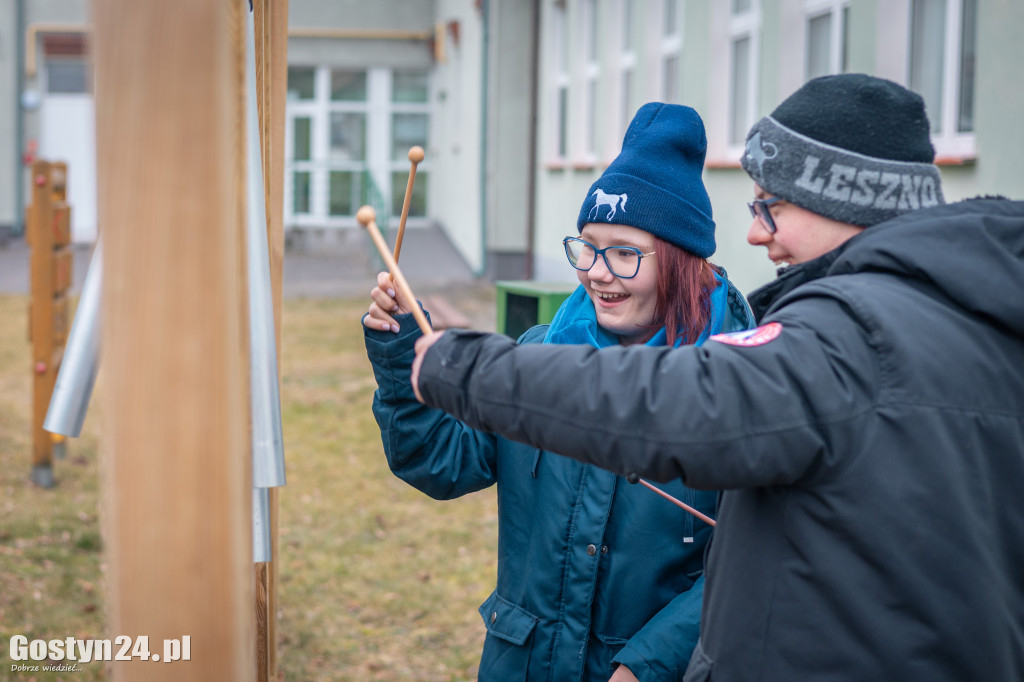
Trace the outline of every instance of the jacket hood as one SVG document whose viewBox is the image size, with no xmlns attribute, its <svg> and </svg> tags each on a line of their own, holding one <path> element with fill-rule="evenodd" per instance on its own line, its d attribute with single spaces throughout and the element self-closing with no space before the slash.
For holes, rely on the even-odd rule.
<svg viewBox="0 0 1024 682">
<path fill-rule="evenodd" d="M 970 313 L 983 316 L 1018 335 L 1024 335 L 1024 248 L 1024 202 L 1004 199 L 973 199 L 909 213 L 864 230 L 838 248 L 811 261 L 784 269 L 776 280 L 751 293 L 748 300 L 758 320 L 771 311 L 783 296 L 803 284 L 821 277 L 865 272 L 890 273 L 912 281 Z"/>
<path fill-rule="evenodd" d="M 984 317 L 1018 335 L 1024 334 L 1024 202 L 1001 199 L 973 199 L 938 207 L 916 211 L 867 229 L 846 243 L 828 270 L 829 275 L 869 272 L 890 273 L 916 281 L 921 287 L 933 290 L 964 310 Z"/>
</svg>

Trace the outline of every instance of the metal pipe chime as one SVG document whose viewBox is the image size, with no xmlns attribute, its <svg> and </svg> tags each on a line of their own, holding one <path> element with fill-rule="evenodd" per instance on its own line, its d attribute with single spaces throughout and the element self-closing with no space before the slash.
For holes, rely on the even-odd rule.
<svg viewBox="0 0 1024 682">
<path fill-rule="evenodd" d="M 249 303 L 253 494 L 253 542 L 254 562 L 268 562 L 272 560 L 270 541 L 270 516 L 268 488 L 284 486 L 286 482 L 277 361 L 262 162 L 257 102 L 255 31 L 254 15 L 249 0 L 244 0 L 247 9 L 246 46 L 246 87 L 247 95 L 246 120 L 247 192 L 247 248 Z"/>
<path fill-rule="evenodd" d="M 96 244 L 55 383 L 43 427 L 46 431 L 68 437 L 76 437 L 80 435 L 91 396 L 99 363 L 102 284 L 102 238 Z"/>
<path fill-rule="evenodd" d="M 272 543 L 270 523 L 270 513 L 269 488 L 253 487 L 252 491 L 253 523 L 253 552 L 254 562 L 267 562 L 272 560 Z"/>
</svg>

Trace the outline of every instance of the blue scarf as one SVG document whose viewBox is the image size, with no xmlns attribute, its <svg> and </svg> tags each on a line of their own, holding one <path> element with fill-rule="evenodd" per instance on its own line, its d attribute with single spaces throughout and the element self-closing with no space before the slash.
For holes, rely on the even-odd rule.
<svg viewBox="0 0 1024 682">
<path fill-rule="evenodd" d="M 600 348 L 617 345 L 620 337 L 603 329 L 597 324 L 596 311 L 593 303 L 586 291 L 585 287 L 581 285 L 563 303 L 555 314 L 543 343 L 560 344 L 585 344 Z M 710 336 L 719 332 L 726 316 L 728 303 L 727 294 L 728 284 L 724 278 L 715 272 L 716 286 L 711 295 L 711 320 L 693 345 L 700 345 Z M 645 344 L 651 346 L 666 345 L 666 331 L 663 326 Z M 674 344 L 677 348 L 684 340 L 680 338 Z"/>
</svg>

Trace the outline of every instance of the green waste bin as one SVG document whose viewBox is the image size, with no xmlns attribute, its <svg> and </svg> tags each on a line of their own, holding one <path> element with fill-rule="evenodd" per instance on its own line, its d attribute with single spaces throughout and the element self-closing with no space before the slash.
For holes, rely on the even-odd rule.
<svg viewBox="0 0 1024 682">
<path fill-rule="evenodd" d="M 516 339 L 533 326 L 550 322 L 563 301 L 577 288 L 578 284 L 563 282 L 510 281 L 497 281 L 495 285 L 497 298 L 496 307 L 496 318 L 498 331 Z"/>
</svg>

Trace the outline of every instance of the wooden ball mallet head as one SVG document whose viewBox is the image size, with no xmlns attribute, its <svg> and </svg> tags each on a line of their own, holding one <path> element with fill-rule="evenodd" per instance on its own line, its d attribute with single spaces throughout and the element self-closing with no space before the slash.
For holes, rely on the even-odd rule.
<svg viewBox="0 0 1024 682">
<path fill-rule="evenodd" d="M 405 278 L 402 274 L 396 261 L 392 255 L 375 222 L 375 210 L 370 206 L 362 206 L 356 214 L 357 221 L 366 228 L 383 260 L 388 267 L 393 281 L 406 299 L 412 302 L 412 313 L 420 329 L 424 335 L 432 333 L 432 329 L 424 313 L 418 304 L 417 299 Z"/>
</svg>

